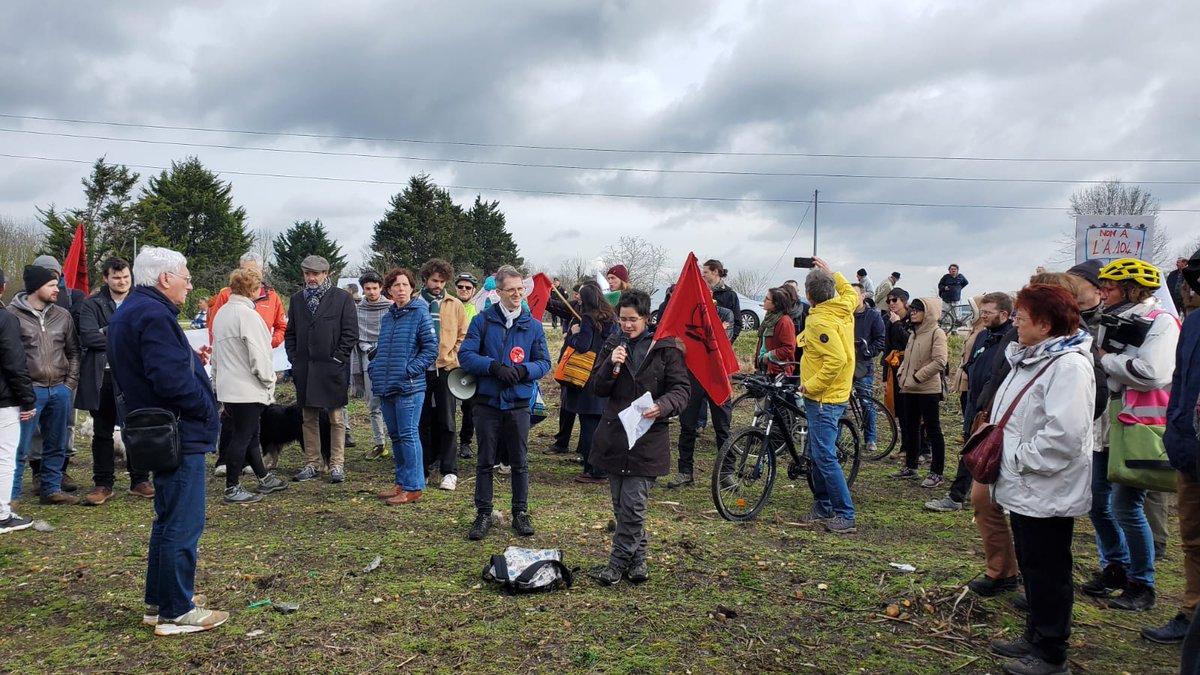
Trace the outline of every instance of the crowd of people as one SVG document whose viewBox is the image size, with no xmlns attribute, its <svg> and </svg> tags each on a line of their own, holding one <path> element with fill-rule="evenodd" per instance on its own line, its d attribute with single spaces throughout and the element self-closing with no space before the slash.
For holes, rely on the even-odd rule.
<svg viewBox="0 0 1200 675">
<path fill-rule="evenodd" d="M 494 526 L 494 472 L 511 474 L 511 529 L 522 538 L 535 534 L 529 507 L 529 433 L 541 381 L 553 372 L 561 385 L 560 429 L 547 453 L 580 455 L 579 483 L 609 486 L 616 525 L 609 560 L 589 573 L 601 585 L 648 580 L 646 519 L 649 490 L 661 476 L 670 490 L 692 486 L 698 431 L 711 421 L 719 447 L 730 435 L 732 400 L 716 401 L 688 368 L 681 340 L 656 337 L 652 319 L 671 304 L 673 287 L 656 313 L 621 265 L 568 290 L 557 283 L 545 310 L 563 335 L 562 352 L 551 356 L 542 322 L 530 313 L 523 274 L 508 265 L 481 281 L 436 257 L 418 269 L 366 270 L 357 280 L 358 298 L 332 284 L 329 262 L 314 254 L 301 263 L 305 286 L 285 303 L 264 280 L 262 259 L 250 252 L 205 307 L 209 344 L 194 350 L 177 320 L 192 283 L 182 254 L 147 246 L 132 264 L 115 257 L 102 263 L 102 288 L 88 297 L 66 287 L 58 261 L 43 256 L 23 270 L 24 289 L 0 315 L 0 533 L 28 528 L 31 520 L 18 515 L 26 463 L 31 467 L 40 504 L 101 506 L 113 497 L 116 471 L 114 429 L 134 411 L 165 409 L 173 415 L 178 454 L 170 467 L 150 473 L 128 462 L 131 495 L 153 499 L 155 512 L 147 569 L 145 619 L 161 636 L 207 630 L 228 618 L 194 594 L 196 550 L 204 525 L 206 454 L 218 450 L 226 504 L 248 504 L 289 487 L 265 463 L 260 440 L 263 411 L 275 401 L 274 347 L 286 348 L 302 427 L 304 464 L 291 480 L 345 482 L 349 396 L 365 400 L 373 438 L 366 459 L 393 458 L 394 484 L 377 497 L 399 508 L 420 502 L 433 475 L 440 490 L 457 490 L 460 460 L 474 459 L 474 518 L 466 537 L 481 541 Z M 937 296 L 911 297 L 894 271 L 877 287 L 863 268 L 852 283 L 818 257 L 801 285 L 793 279 L 767 290 L 751 358 L 753 369 L 795 381 L 807 422 L 814 506 L 800 520 L 840 535 L 857 532 L 856 507 L 837 458 L 836 436 L 853 390 L 865 398 L 880 386 L 899 423 L 903 464 L 893 477 L 920 481 L 928 490 L 946 486 L 946 439 L 999 430 L 1003 449 L 997 477 L 976 480 L 961 458 L 946 496 L 924 503 L 931 512 L 955 513 L 970 500 L 982 544 L 985 570 L 968 588 L 986 598 L 1025 587 L 1016 602 L 1027 612 L 1026 630 L 1017 640 L 992 642 L 995 652 L 1017 659 L 1004 667 L 1014 673 L 1066 673 L 1073 588 L 1071 544 L 1075 518 L 1089 515 L 1102 567 L 1080 590 L 1117 610 L 1142 611 L 1156 606 L 1155 560 L 1164 554 L 1171 491 L 1176 491 L 1187 586 L 1181 611 L 1167 625 L 1143 630 L 1146 639 L 1167 644 L 1185 640 L 1200 593 L 1200 449 L 1194 417 L 1200 410 L 1200 251 L 1164 279 L 1158 269 L 1137 259 L 1082 263 L 1063 273 L 1039 272 L 1015 295 L 996 290 L 962 302 L 967 280 L 953 264 L 938 283 Z M 66 475 L 74 410 L 88 410 L 94 422 L 93 488 L 80 498 Z M 740 302 L 719 259 L 699 267 L 728 340 L 742 331 Z M 942 314 L 968 305 L 976 318 L 953 371 Z M 648 393 L 648 431 L 631 443 L 617 415 Z M 1126 462 L 1126 453 L 1154 442 L 1156 427 L 1171 464 Z M 464 371 L 476 379 L 475 395 L 460 401 L 452 392 L 451 373 Z M 943 403 L 951 391 L 959 397 L 963 423 L 943 430 Z M 864 440 L 870 452 L 877 441 L 874 407 L 864 407 Z M 674 474 L 669 422 L 674 417 L 680 425 Z M 1174 306 L 1165 306 L 1155 292 L 1165 287 Z M 255 474 L 251 490 L 242 485 L 243 469 Z M 476 303 L 485 288 L 496 300 Z"/>
</svg>

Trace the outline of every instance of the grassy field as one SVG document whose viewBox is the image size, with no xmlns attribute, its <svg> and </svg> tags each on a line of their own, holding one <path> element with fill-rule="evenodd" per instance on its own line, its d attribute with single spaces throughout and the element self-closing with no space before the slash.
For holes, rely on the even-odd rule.
<svg viewBox="0 0 1200 675">
<path fill-rule="evenodd" d="M 859 534 L 839 537 L 794 524 L 812 503 L 805 485 L 780 477 L 771 501 L 755 523 L 731 524 L 716 517 L 706 480 L 714 452 L 711 430 L 698 447 L 697 487 L 680 491 L 655 488 L 649 515 L 651 581 L 639 586 L 599 587 L 581 575 L 570 591 L 510 597 L 479 580 L 486 560 L 509 544 L 563 549 L 568 565 L 584 569 L 604 561 L 609 547 L 607 488 L 573 483 L 578 465 L 561 456 L 542 455 L 557 427 L 553 416 L 531 432 L 531 510 L 538 535 L 520 542 L 507 527 L 495 529 L 484 542 L 469 542 L 465 535 L 473 516 L 471 460 L 465 463 L 458 492 L 430 490 L 421 504 L 385 508 L 372 495 L 391 484 L 391 464 L 362 460 L 370 435 L 361 404 L 352 406 L 358 448 L 348 451 L 348 481 L 341 485 L 306 482 L 251 506 L 226 506 L 219 500 L 224 479 L 212 479 L 197 582 L 212 607 L 232 611 L 231 620 L 217 631 L 160 639 L 139 622 L 151 504 L 123 493 L 102 508 L 42 507 L 26 493 L 22 513 L 54 524 L 55 532 L 24 531 L 0 537 L 0 672 L 388 672 L 399 671 L 659 673 L 734 671 L 909 673 L 998 673 L 1000 660 L 986 652 L 986 639 L 1020 632 L 1024 618 L 1002 598 L 983 600 L 962 592 L 963 585 L 982 572 L 981 549 L 969 512 L 935 515 L 920 506 L 941 493 L 886 477 L 896 469 L 895 457 L 864 465 L 853 491 Z M 1176 612 L 1183 584 L 1177 529 L 1166 560 L 1159 565 L 1159 608 L 1142 616 L 1111 611 L 1077 594 L 1071 659 L 1077 673 L 1167 673 L 1178 671 L 1179 649 L 1144 643 L 1135 631 L 1145 624 L 1161 624 Z M 1076 581 L 1085 580 L 1098 563 L 1087 518 L 1076 521 Z M 71 473 L 89 483 L 90 458 L 83 441 Z M 290 615 L 250 604 L 267 600 L 301 605 Z M 286 452 L 280 470 L 292 472 L 302 464 L 298 447 Z M 497 483 L 497 507 L 508 513 L 508 481 Z M 952 472 L 958 439 L 950 439 L 948 471 Z M 550 407 L 557 407 L 556 385 L 546 386 Z M 915 565 L 913 574 L 890 568 L 892 562 Z M 363 572 L 376 556 L 383 558 L 378 570 Z M 751 348 L 749 335 L 737 345 L 744 355 Z M 885 610 L 894 603 L 902 613 L 893 619 Z M 946 405 L 947 428 L 958 409 Z"/>
</svg>

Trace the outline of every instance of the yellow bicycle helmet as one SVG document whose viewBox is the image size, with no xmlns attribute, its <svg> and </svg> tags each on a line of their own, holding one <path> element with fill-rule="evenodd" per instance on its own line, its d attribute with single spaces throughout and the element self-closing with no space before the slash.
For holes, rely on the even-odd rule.
<svg viewBox="0 0 1200 675">
<path fill-rule="evenodd" d="M 1162 286 L 1161 274 L 1158 269 L 1151 264 L 1135 258 L 1125 258 L 1115 260 L 1103 268 L 1098 275 L 1099 279 L 1117 282 L 1127 280 L 1133 281 L 1148 288 L 1156 289 Z"/>
</svg>

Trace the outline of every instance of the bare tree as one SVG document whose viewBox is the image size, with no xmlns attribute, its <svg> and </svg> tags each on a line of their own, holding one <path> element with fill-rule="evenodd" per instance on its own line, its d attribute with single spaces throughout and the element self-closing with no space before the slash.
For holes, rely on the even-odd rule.
<svg viewBox="0 0 1200 675">
<path fill-rule="evenodd" d="M 253 233 L 253 244 L 251 250 L 257 253 L 262 257 L 265 268 L 270 266 L 273 261 L 274 253 L 273 242 L 276 234 L 270 229 L 266 227 L 259 227 Z"/>
<path fill-rule="evenodd" d="M 1118 180 L 1110 180 L 1073 193 L 1070 197 L 1068 213 L 1073 222 L 1078 216 L 1093 215 L 1158 215 L 1161 203 L 1148 190 L 1136 185 L 1127 185 Z M 1056 266 L 1069 266 L 1074 264 L 1076 243 L 1074 228 L 1057 238 L 1055 251 L 1049 262 Z M 1159 267 L 1170 266 L 1172 262 L 1170 242 L 1162 227 L 1156 227 L 1152 243 L 1150 262 Z"/>
<path fill-rule="evenodd" d="M 727 285 L 740 294 L 752 298 L 760 298 L 764 296 L 769 284 L 769 276 L 767 270 L 757 269 L 743 269 L 736 271 L 726 279 Z"/>
<path fill-rule="evenodd" d="M 6 303 L 23 287 L 19 280 L 24 266 L 32 262 L 42 243 L 42 228 L 34 222 L 20 223 L 6 216 L 0 216 L 0 271 L 4 272 L 9 281 L 3 299 Z"/>
<path fill-rule="evenodd" d="M 629 274 L 629 281 L 632 286 L 648 293 L 654 293 L 662 277 L 670 272 L 666 270 L 667 254 L 665 247 L 652 244 L 640 236 L 621 236 L 616 243 L 607 248 L 603 257 L 604 264 L 609 267 L 620 264 L 625 266 Z"/>
<path fill-rule="evenodd" d="M 570 259 L 562 261 L 559 265 L 555 274 L 560 280 L 565 287 L 570 288 L 584 280 L 594 278 L 592 261 L 581 256 L 576 256 Z"/>
</svg>

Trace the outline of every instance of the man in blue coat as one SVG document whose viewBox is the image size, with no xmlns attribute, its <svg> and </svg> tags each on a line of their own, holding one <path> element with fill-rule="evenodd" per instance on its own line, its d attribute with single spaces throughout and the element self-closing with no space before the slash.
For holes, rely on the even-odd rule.
<svg viewBox="0 0 1200 675">
<path fill-rule="evenodd" d="M 536 382 L 550 371 L 551 365 L 543 326 L 522 305 L 524 283 L 520 273 L 511 266 L 503 266 L 494 275 L 500 302 L 473 317 L 459 352 L 459 360 L 462 367 L 477 377 L 477 391 L 473 401 L 478 451 L 474 500 L 477 514 L 469 533 L 469 540 L 483 539 L 490 528 L 493 502 L 493 473 L 499 441 L 502 436 L 509 452 L 512 486 L 512 526 L 519 536 L 532 536 L 534 531 L 528 512 L 528 478 L 527 447 L 530 424 L 530 401 L 536 394 Z"/>
<path fill-rule="evenodd" d="M 182 455 L 181 464 L 174 470 L 153 473 L 155 518 L 150 535 L 146 581 L 144 622 L 155 626 L 155 635 L 173 635 L 213 629 L 226 621 L 229 613 L 204 609 L 195 605 L 194 585 L 198 543 L 205 525 L 205 453 L 215 452 L 219 434 L 217 403 L 203 365 L 212 351 L 205 346 L 199 354 L 192 349 L 178 322 L 178 314 L 192 285 L 185 258 L 179 253 L 165 248 L 145 247 L 135 260 L 133 272 L 135 286 L 110 319 L 107 330 L 107 353 L 117 395 L 118 420 L 123 426 L 128 412 L 144 408 L 164 408 L 176 416 Z"/>
</svg>

